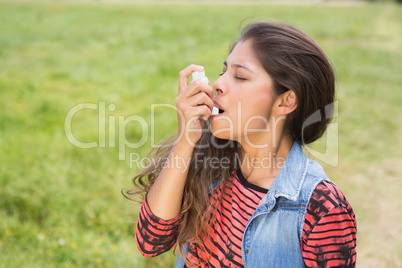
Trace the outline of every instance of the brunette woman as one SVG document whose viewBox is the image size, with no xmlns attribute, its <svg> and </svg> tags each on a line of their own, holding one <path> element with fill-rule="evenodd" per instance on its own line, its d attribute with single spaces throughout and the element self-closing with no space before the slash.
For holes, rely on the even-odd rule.
<svg viewBox="0 0 402 268">
<path fill-rule="evenodd" d="M 223 65 L 223 74 L 212 86 L 199 82 L 188 84 L 191 72 L 203 70 L 200 66 L 191 65 L 180 72 L 178 94 L 176 101 L 178 120 L 178 133 L 160 146 L 153 156 L 156 164 L 148 167 L 133 179 L 137 187 L 127 193 L 133 197 L 138 194 L 143 199 L 136 231 L 136 243 L 143 256 L 156 256 L 177 246 L 180 252 L 175 267 L 354 267 L 356 262 L 356 222 L 354 212 L 343 194 L 327 176 L 320 165 L 305 156 L 301 146 L 314 142 L 322 136 L 330 121 L 335 92 L 335 82 L 333 70 L 326 55 L 318 44 L 303 32 L 289 25 L 261 22 L 247 25 Z M 211 115 L 213 106 L 219 107 L 219 115 Z M 318 119 L 308 121 L 309 117 L 318 113 Z"/>
</svg>

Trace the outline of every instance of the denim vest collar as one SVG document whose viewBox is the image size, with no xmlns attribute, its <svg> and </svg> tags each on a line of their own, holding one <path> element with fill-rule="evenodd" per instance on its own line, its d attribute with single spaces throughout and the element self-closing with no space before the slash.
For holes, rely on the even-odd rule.
<svg viewBox="0 0 402 268">
<path fill-rule="evenodd" d="M 275 199 L 282 196 L 295 202 L 301 190 L 301 186 L 305 178 L 309 162 L 309 159 L 305 155 L 299 143 L 295 142 L 294 143 L 285 161 L 283 166 L 280 171 L 276 177 L 267 194 L 260 202 L 260 206 L 271 202 Z M 223 181 L 222 179 L 218 179 L 212 183 L 209 188 L 209 193 L 218 187 Z M 275 205 L 275 201 L 274 203 L 269 205 L 270 209 Z"/>
<path fill-rule="evenodd" d="M 295 141 L 285 161 L 283 166 L 272 184 L 266 196 L 264 196 L 260 202 L 260 206 L 267 205 L 269 210 L 273 209 L 276 203 L 276 198 L 283 197 L 293 201 L 296 201 L 299 195 L 301 188 L 303 182 L 306 176 L 308 165 L 309 159 L 305 155 L 300 145 Z"/>
</svg>

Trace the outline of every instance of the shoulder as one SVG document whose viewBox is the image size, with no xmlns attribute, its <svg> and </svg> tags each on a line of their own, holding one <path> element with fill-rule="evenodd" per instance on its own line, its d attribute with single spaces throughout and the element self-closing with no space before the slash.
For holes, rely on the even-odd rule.
<svg viewBox="0 0 402 268">
<path fill-rule="evenodd" d="M 306 182 L 309 181 L 312 186 L 311 190 L 313 190 L 312 194 L 311 194 L 309 206 L 312 205 L 317 205 L 324 206 L 328 209 L 331 209 L 335 207 L 351 208 L 345 196 L 337 186 L 330 180 L 320 164 L 315 161 L 311 159 L 308 159 L 308 163 L 306 171 Z M 314 183 L 318 183 L 317 184 L 314 189 Z"/>
<path fill-rule="evenodd" d="M 336 225 L 349 223 L 355 227 L 356 225 L 356 220 L 354 212 L 346 197 L 336 185 L 327 181 L 321 181 L 316 187 L 311 196 L 306 213 L 304 230 L 303 235 L 308 236 L 314 228 L 319 226 L 323 228 L 329 224 Z"/>
<path fill-rule="evenodd" d="M 317 185 L 311 196 L 309 204 L 309 209 L 316 212 L 325 213 L 334 209 L 335 208 L 342 208 L 354 215 L 353 211 L 350 205 L 345 196 L 338 187 L 334 184 L 330 182 L 324 180 Z"/>
<path fill-rule="evenodd" d="M 310 267 L 317 266 L 331 266 L 354 267 L 356 256 L 356 220 L 354 212 L 345 196 L 336 185 L 327 181 L 322 181 L 316 187 L 311 197 L 306 214 L 302 240 L 302 252 L 306 265 Z"/>
</svg>

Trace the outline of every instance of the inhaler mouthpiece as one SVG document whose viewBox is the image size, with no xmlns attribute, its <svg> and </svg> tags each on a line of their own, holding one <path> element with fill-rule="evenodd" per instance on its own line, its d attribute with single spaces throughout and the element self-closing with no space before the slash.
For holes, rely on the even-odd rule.
<svg viewBox="0 0 402 268">
<path fill-rule="evenodd" d="M 219 114 L 219 109 L 218 108 L 214 106 L 212 112 L 211 116 L 212 115 L 216 115 Z"/>
</svg>

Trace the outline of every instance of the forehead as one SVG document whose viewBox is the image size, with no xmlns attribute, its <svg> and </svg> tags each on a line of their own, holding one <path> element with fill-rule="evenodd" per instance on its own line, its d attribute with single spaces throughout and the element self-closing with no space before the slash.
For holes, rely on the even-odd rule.
<svg viewBox="0 0 402 268">
<path fill-rule="evenodd" d="M 243 65 L 247 67 L 251 70 L 256 71 L 262 68 L 262 66 L 258 59 L 256 57 L 252 48 L 252 44 L 251 40 L 246 40 L 244 41 L 240 41 L 234 48 L 228 57 L 226 61 L 226 62 L 228 66 L 233 64 L 238 65 L 238 64 Z"/>
</svg>

